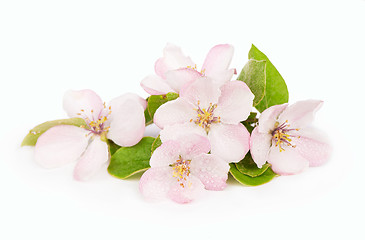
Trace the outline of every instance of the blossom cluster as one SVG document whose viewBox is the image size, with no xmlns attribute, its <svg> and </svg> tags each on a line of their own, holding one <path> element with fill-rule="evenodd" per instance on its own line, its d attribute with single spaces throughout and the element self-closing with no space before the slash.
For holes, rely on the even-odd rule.
<svg viewBox="0 0 365 240">
<path fill-rule="evenodd" d="M 64 96 L 63 107 L 70 118 L 43 123 L 32 129 L 23 141 L 22 145 L 34 146 L 35 161 L 45 168 L 59 167 L 77 160 L 74 170 L 74 179 L 82 181 L 90 179 L 107 163 L 110 175 L 123 179 L 137 172 L 144 171 L 139 183 L 139 190 L 145 198 L 153 200 L 167 198 L 179 203 L 189 203 L 206 190 L 222 191 L 226 187 L 229 174 L 244 185 L 255 186 L 265 183 L 277 176 L 297 174 L 309 167 L 322 165 L 330 158 L 331 148 L 325 133 L 311 126 L 315 114 L 324 103 L 320 100 L 304 100 L 288 105 L 286 84 L 276 69 L 265 55 L 253 46 L 249 54 L 249 61 L 243 68 L 237 79 L 233 80 L 238 71 L 230 66 L 233 55 L 233 47 L 228 44 L 216 45 L 209 51 L 200 69 L 177 45 L 169 44 L 163 49 L 163 56 L 155 62 L 155 74 L 145 77 L 140 83 L 142 87 L 150 96 L 146 99 L 132 93 L 127 93 L 113 99 L 107 104 L 92 90 L 67 91 Z M 157 138 L 144 137 L 145 127 L 153 123 L 161 129 Z M 274 92 L 265 85 L 269 85 L 278 87 Z"/>
</svg>

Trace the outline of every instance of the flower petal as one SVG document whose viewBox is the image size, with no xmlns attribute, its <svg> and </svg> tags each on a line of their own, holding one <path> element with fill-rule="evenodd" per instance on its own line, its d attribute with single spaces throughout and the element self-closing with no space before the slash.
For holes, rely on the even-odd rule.
<svg viewBox="0 0 365 240">
<path fill-rule="evenodd" d="M 144 133 L 145 127 L 145 122 L 144 109 L 140 102 L 133 99 L 127 99 L 121 103 L 117 100 L 111 102 L 111 112 L 109 124 L 110 128 L 107 137 L 112 140 L 117 144 L 121 146 L 132 146 L 138 143 L 142 138 Z"/>
<path fill-rule="evenodd" d="M 304 128 L 306 129 L 301 129 L 295 134 L 300 136 L 300 138 L 293 138 L 293 143 L 296 147 L 296 151 L 304 158 L 309 161 L 309 166 L 312 167 L 319 166 L 327 162 L 331 155 L 332 148 L 329 142 L 328 138 L 325 133 L 317 129 L 311 128 Z"/>
<path fill-rule="evenodd" d="M 193 81 L 202 76 L 202 74 L 194 69 L 190 68 L 182 68 L 180 69 L 167 71 L 165 74 L 166 78 L 166 82 L 175 92 L 179 92 L 182 87 L 188 83 L 192 82 Z"/>
<path fill-rule="evenodd" d="M 100 169 L 109 159 L 109 154 L 108 145 L 98 137 L 95 137 L 89 145 L 84 153 L 80 158 L 74 169 L 74 179 L 81 181 L 85 181 L 89 179 L 97 173 Z"/>
<path fill-rule="evenodd" d="M 181 124 L 177 124 L 166 126 L 165 126 L 163 130 L 160 131 L 160 138 L 162 142 L 164 142 L 170 140 L 176 140 L 187 135 L 191 134 L 195 134 L 206 137 L 207 135 L 205 131 L 202 127 L 200 127 L 194 123 L 190 122 L 188 122 Z"/>
<path fill-rule="evenodd" d="M 142 80 L 140 84 L 143 89 L 148 93 L 152 95 L 157 95 L 166 94 L 169 92 L 174 92 L 174 91 L 161 77 L 154 75 L 149 75 Z"/>
<path fill-rule="evenodd" d="M 208 108 L 210 103 L 214 104 L 218 102 L 218 99 L 221 94 L 221 92 L 218 85 L 212 81 L 212 79 L 205 77 L 201 77 L 196 80 L 190 84 L 185 85 L 181 90 L 180 92 L 180 96 L 188 101 L 192 104 L 196 106 L 197 106 L 199 102 L 200 104 L 201 109 L 205 108 L 206 109 Z"/>
<path fill-rule="evenodd" d="M 175 45 L 171 44 L 167 44 L 163 51 L 163 57 L 157 60 L 155 64 L 155 71 L 157 75 L 163 78 L 165 78 L 165 74 L 167 71 L 181 68 L 185 68 L 189 66 L 194 66 L 194 64 L 190 57 L 185 56 L 182 52 L 181 48 Z"/>
<path fill-rule="evenodd" d="M 200 179 L 200 180 L 204 185 L 206 190 L 222 190 L 226 187 L 226 183 L 228 176 L 228 172 L 230 168 L 228 163 L 217 156 L 213 154 L 201 154 L 192 158 L 191 164 L 190 165 L 192 174 Z"/>
<path fill-rule="evenodd" d="M 46 168 L 53 168 L 62 166 L 79 158 L 80 156 L 85 150 L 88 144 L 89 138 L 85 135 L 88 133 L 85 129 L 74 126 L 66 125 L 60 125 L 51 128 L 44 133 L 39 137 L 35 146 L 35 161 L 42 166 Z"/>
<path fill-rule="evenodd" d="M 212 79 L 213 81 L 214 82 L 220 86 L 224 85 L 225 84 L 231 80 L 234 74 L 236 74 L 236 69 L 229 69 L 227 70 L 222 70 L 224 71 L 214 73 L 214 75 L 209 75 L 208 77 Z"/>
<path fill-rule="evenodd" d="M 150 162 L 150 166 L 153 168 L 160 167 L 164 167 L 168 166 L 178 160 L 181 152 L 180 142 L 174 140 L 170 140 L 165 142 L 154 151 L 151 157 Z"/>
<path fill-rule="evenodd" d="M 249 149 L 250 134 L 244 126 L 241 123 L 236 125 L 228 124 L 212 124 L 208 135 L 211 145 L 211 150 L 212 154 L 216 154 L 223 159 L 228 162 L 238 162 L 244 158 Z"/>
<path fill-rule="evenodd" d="M 214 46 L 207 55 L 203 65 L 202 67 L 202 71 L 205 71 L 206 76 L 212 76 L 216 73 L 222 72 L 223 70 L 227 70 L 231 62 L 233 55 L 234 49 L 232 45 L 226 44 L 222 44 Z"/>
<path fill-rule="evenodd" d="M 214 112 L 217 117 L 218 115 L 223 123 L 232 124 L 236 124 L 247 119 L 252 109 L 253 102 L 254 96 L 248 87 L 244 82 L 240 81 L 230 81 L 221 87 L 221 95 L 218 102 L 217 107 Z"/>
<path fill-rule="evenodd" d="M 176 100 L 170 101 L 160 106 L 155 113 L 154 118 L 154 123 L 159 127 L 162 129 L 166 126 L 175 124 L 188 122 L 192 119 L 196 117 L 196 111 L 194 110 L 194 106 L 184 99 L 179 97 Z"/>
<path fill-rule="evenodd" d="M 260 168 L 266 163 L 272 142 L 272 135 L 267 133 L 261 133 L 258 131 L 258 127 L 255 127 L 251 134 L 250 143 L 250 151 L 252 158 L 258 167 Z"/>
<path fill-rule="evenodd" d="M 173 176 L 171 167 L 165 166 L 167 167 L 157 167 L 148 169 L 141 177 L 139 183 L 139 189 L 142 194 L 146 199 L 153 200 L 161 200 L 167 197 L 167 194 L 174 180 L 175 180 Z"/>
<path fill-rule="evenodd" d="M 127 100 L 132 100 L 138 102 L 145 110 L 147 106 L 147 101 L 141 97 L 134 93 L 126 93 L 122 95 L 113 99 L 109 102 L 109 106 L 113 107 L 112 108 L 112 110 L 116 109 L 123 105 Z"/>
<path fill-rule="evenodd" d="M 94 119 L 98 119 L 99 114 L 103 109 L 103 103 L 101 99 L 95 92 L 91 90 L 86 89 L 77 91 L 69 90 L 64 94 L 63 103 L 63 107 L 69 117 L 80 117 L 81 112 L 82 113 L 81 117 L 87 117 L 91 120 Z"/>
<path fill-rule="evenodd" d="M 275 124 L 278 120 L 278 118 L 283 111 L 287 108 L 288 104 L 286 102 L 285 104 L 277 105 L 272 106 L 264 110 L 261 114 L 259 118 L 259 122 L 258 131 L 261 133 L 270 133 L 274 130 L 275 126 Z"/>
<path fill-rule="evenodd" d="M 280 152 L 279 147 L 272 146 L 268 157 L 268 162 L 272 165 L 271 167 L 274 172 L 281 175 L 288 175 L 297 174 L 301 172 L 306 169 L 309 165 L 309 162 L 303 157 L 302 157 L 296 149 L 291 147 L 286 147 L 285 150 Z"/>
<path fill-rule="evenodd" d="M 192 159 L 193 157 L 203 153 L 208 153 L 210 150 L 210 144 L 208 139 L 207 136 L 203 136 L 196 134 L 184 134 L 186 135 L 181 135 L 178 139 L 179 142 L 181 147 L 181 155 L 183 159 Z"/>
<path fill-rule="evenodd" d="M 291 128 L 301 128 L 306 126 L 312 122 L 315 114 L 323 104 L 323 101 L 317 100 L 307 100 L 303 101 L 299 101 L 291 105 L 285 109 L 279 117 L 279 122 L 282 123 L 286 121 L 286 119 L 289 123 Z"/>
<path fill-rule="evenodd" d="M 196 177 L 192 175 L 190 175 L 186 182 L 188 183 L 183 187 L 180 184 L 177 180 L 173 182 L 173 183 L 170 188 L 168 193 L 168 197 L 174 201 L 181 204 L 188 203 L 192 201 L 198 197 L 204 190 L 204 186 L 200 180 Z"/>
</svg>

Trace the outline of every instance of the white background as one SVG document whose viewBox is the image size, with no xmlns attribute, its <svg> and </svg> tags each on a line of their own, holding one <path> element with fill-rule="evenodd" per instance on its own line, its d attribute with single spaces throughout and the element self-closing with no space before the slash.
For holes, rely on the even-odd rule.
<svg viewBox="0 0 365 240">
<path fill-rule="evenodd" d="M 363 96 L 365 59 L 365 0 L 324 1 L 168 1 L 14 1 L 0 2 L 0 108 L 0 239 L 137 239 L 157 237 L 161 239 L 287 239 L 330 239 L 334 237 L 349 239 L 363 238 L 364 192 L 364 156 L 359 153 L 364 147 L 364 103 Z M 247 60 L 247 54 L 252 43 L 267 54 L 286 80 L 290 93 L 290 103 L 307 98 L 321 99 L 326 102 L 316 117 L 315 125 L 328 132 L 334 148 L 333 157 L 326 165 L 311 169 L 299 175 L 277 178 L 265 185 L 257 187 L 243 187 L 230 178 L 228 188 L 221 192 L 209 192 L 190 205 L 181 205 L 168 201 L 157 203 L 145 202 L 138 190 L 138 176 L 124 181 L 109 176 L 104 170 L 89 182 L 78 182 L 72 179 L 73 164 L 54 170 L 45 170 L 34 163 L 32 148 L 19 148 L 21 141 L 29 129 L 42 122 L 67 117 L 62 108 L 63 93 L 69 89 L 93 89 L 106 101 L 125 92 L 135 92 L 146 98 L 148 95 L 138 86 L 141 79 L 154 71 L 154 63 L 167 42 L 175 43 L 200 66 L 210 48 L 218 43 L 230 43 L 236 48 L 232 64 L 239 72 Z"/>
</svg>

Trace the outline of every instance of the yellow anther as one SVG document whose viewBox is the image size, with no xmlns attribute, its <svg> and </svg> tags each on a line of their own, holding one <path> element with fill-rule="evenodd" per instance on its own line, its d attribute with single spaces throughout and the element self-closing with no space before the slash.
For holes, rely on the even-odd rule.
<svg viewBox="0 0 365 240">
<path fill-rule="evenodd" d="M 275 146 L 279 147 L 279 151 L 281 152 L 286 150 L 282 147 L 285 145 L 288 146 L 295 148 L 296 146 L 292 144 L 291 145 L 292 139 L 293 137 L 297 137 L 289 134 L 288 135 L 289 132 L 294 130 L 298 131 L 300 129 L 291 129 L 287 128 L 291 125 L 285 123 L 288 123 L 287 119 L 284 123 L 279 126 L 279 124 L 277 123 L 275 124 L 276 128 L 273 132 L 273 139 L 276 141 Z"/>
</svg>

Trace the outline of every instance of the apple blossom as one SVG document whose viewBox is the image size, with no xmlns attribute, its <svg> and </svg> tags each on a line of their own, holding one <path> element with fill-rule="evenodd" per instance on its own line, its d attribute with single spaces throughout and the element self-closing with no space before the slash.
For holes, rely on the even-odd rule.
<svg viewBox="0 0 365 240">
<path fill-rule="evenodd" d="M 211 190 L 223 190 L 226 186 L 226 181 L 228 177 L 229 164 L 213 154 L 207 154 L 211 148 L 207 138 L 196 134 L 190 134 L 176 140 L 166 141 L 154 151 L 150 160 L 150 164 L 151 168 L 146 171 L 142 176 L 140 180 L 140 190 L 144 197 L 155 200 L 165 198 L 169 198 L 178 203 L 186 203 L 190 202 L 198 196 L 204 189 Z"/>
<path fill-rule="evenodd" d="M 155 66 L 155 71 L 156 75 L 152 75 L 148 76 L 141 81 L 141 85 L 145 91 L 152 95 L 156 95 L 165 94 L 169 92 L 175 92 L 179 93 L 180 89 L 186 84 L 202 76 L 207 76 L 209 77 L 221 85 L 230 80 L 235 73 L 235 69 L 228 69 L 233 55 L 233 47 L 228 44 L 215 45 L 208 53 L 200 71 L 198 71 L 195 63 L 188 57 L 183 54 L 180 48 L 172 44 L 167 44 L 163 51 L 164 56 L 156 61 Z"/>
<path fill-rule="evenodd" d="M 180 92 L 180 97 L 175 100 L 166 103 L 158 108 L 154 116 L 154 123 L 163 130 L 160 133 L 162 142 L 176 138 L 183 133 L 189 132 L 208 137 L 211 145 L 211 152 L 217 155 L 228 162 L 237 162 L 244 158 L 249 149 L 249 142 L 250 134 L 244 126 L 239 122 L 246 120 L 249 115 L 252 107 L 254 96 L 245 83 L 240 81 L 231 81 L 221 86 L 208 77 L 202 77 L 183 87 Z"/>
<path fill-rule="evenodd" d="M 51 168 L 58 167 L 78 159 L 79 160 L 74 169 L 74 177 L 78 180 L 87 180 L 98 171 L 99 168 L 109 160 L 109 152 L 106 138 L 110 139 L 120 146 L 132 146 L 138 143 L 143 136 L 145 127 L 144 110 L 146 107 L 146 101 L 135 94 L 129 93 L 121 96 L 112 100 L 107 107 L 96 93 L 90 90 L 85 90 L 75 91 L 69 90 L 64 94 L 63 106 L 69 117 L 80 117 L 84 118 L 86 125 L 81 127 L 66 125 L 61 125 L 53 127 L 40 136 L 35 146 L 35 161 L 46 168 Z"/>
<path fill-rule="evenodd" d="M 319 166 L 329 159 L 331 148 L 324 134 L 318 130 L 312 128 L 308 126 L 313 120 L 314 115 L 318 109 L 322 106 L 323 102 L 318 100 L 308 100 L 304 101 L 299 101 L 292 105 L 285 104 L 273 106 L 263 111 L 259 119 L 259 124 L 253 131 L 251 135 L 250 149 L 252 157 L 257 166 L 260 167 L 267 162 L 271 163 L 273 171 L 281 175 L 287 175 L 299 173 L 309 166 Z"/>
</svg>

